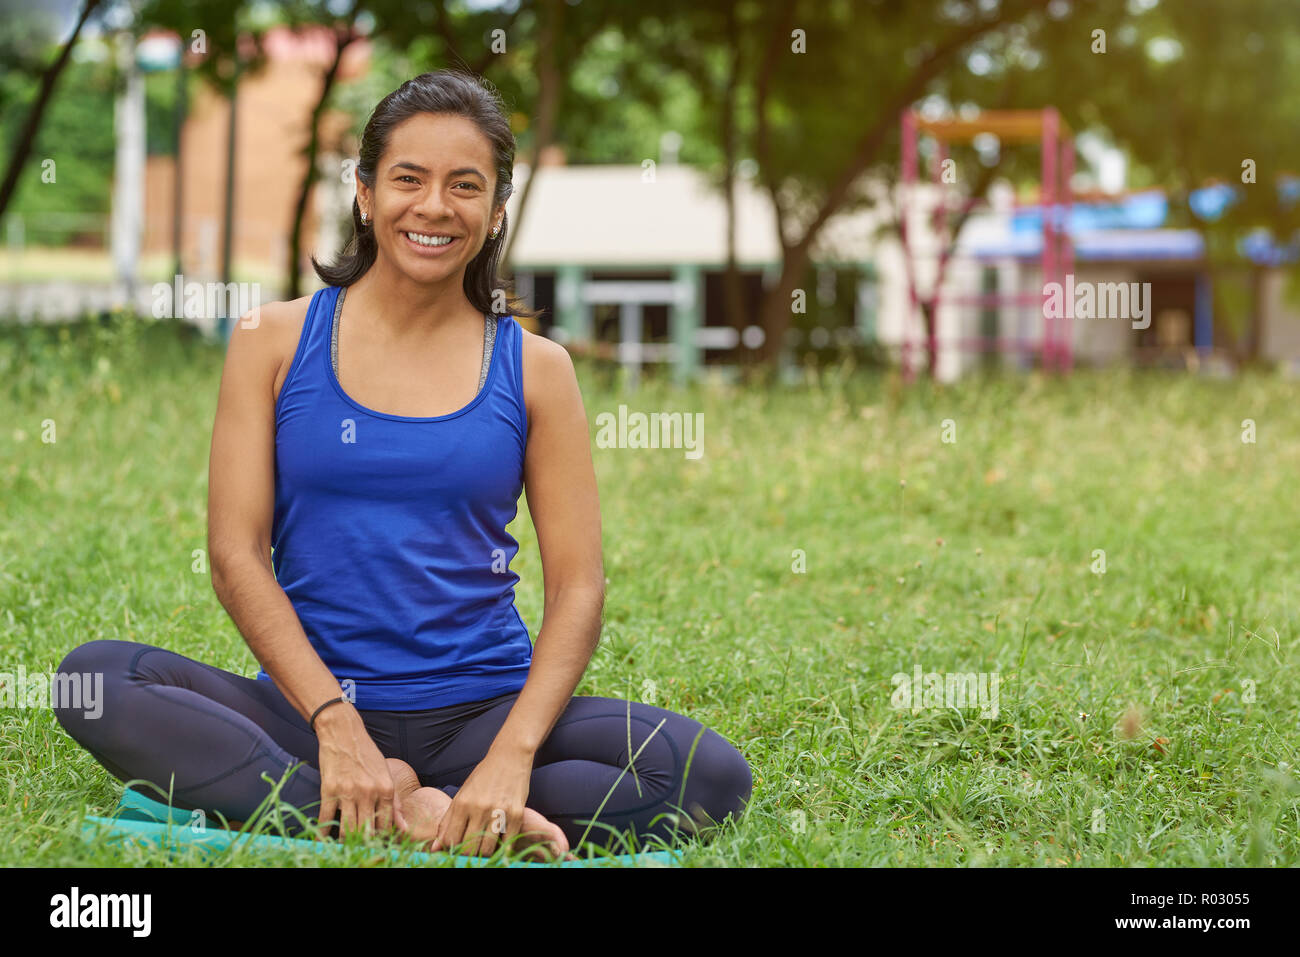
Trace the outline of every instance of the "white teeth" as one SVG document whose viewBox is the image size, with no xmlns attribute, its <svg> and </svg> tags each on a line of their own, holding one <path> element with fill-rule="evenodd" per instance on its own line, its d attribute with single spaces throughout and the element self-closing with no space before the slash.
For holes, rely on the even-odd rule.
<svg viewBox="0 0 1300 957">
<path fill-rule="evenodd" d="M 454 237 L 436 236 L 426 236 L 410 232 L 404 234 L 413 241 L 428 246 L 441 246 L 446 245 L 453 241 Z"/>
</svg>

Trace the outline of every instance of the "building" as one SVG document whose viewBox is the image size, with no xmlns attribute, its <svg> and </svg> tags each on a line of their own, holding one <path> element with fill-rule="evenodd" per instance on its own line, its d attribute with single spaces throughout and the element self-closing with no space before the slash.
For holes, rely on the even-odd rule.
<svg viewBox="0 0 1300 957">
<path fill-rule="evenodd" d="M 303 151 L 308 141 L 310 116 L 321 89 L 322 76 L 335 54 L 331 33 L 322 27 L 291 31 L 283 27 L 269 30 L 264 39 L 266 68 L 241 77 L 236 98 L 235 177 L 232 258 L 246 277 L 269 285 L 279 283 L 286 272 L 289 235 L 306 161 Z M 188 108 L 181 139 L 182 185 L 182 253 L 185 272 L 205 282 L 220 275 L 231 102 L 206 84 L 198 84 Z M 320 200 L 338 193 L 333 181 L 343 186 L 343 146 L 351 118 L 335 110 L 322 119 L 320 168 L 327 173 L 325 190 L 314 189 L 303 220 L 304 257 L 329 242 L 338 229 Z M 143 252 L 156 254 L 171 251 L 173 238 L 173 199 L 176 168 L 174 156 L 148 156 L 146 170 Z M 364 39 L 347 46 L 340 64 L 339 84 L 366 73 L 371 50 Z"/>
<path fill-rule="evenodd" d="M 542 166 L 521 221 L 516 214 L 529 173 L 525 165 L 516 169 L 516 189 L 507 207 L 512 222 L 521 222 L 510 256 L 517 290 L 535 308 L 545 309 L 541 329 L 563 342 L 606 344 L 603 354 L 618 358 L 634 377 L 641 363 L 671 362 L 678 379 L 691 378 L 707 366 L 722 375 L 736 363 L 739 352 L 762 345 L 764 332 L 753 322 L 737 329 L 729 324 L 724 303 L 727 216 L 723 195 L 699 169 L 670 162 L 653 165 Z M 881 224 L 878 213 L 834 217 L 813 252 L 814 278 L 806 312 L 792 331 L 792 345 L 807 338 L 814 345 L 870 339 L 874 318 L 875 278 L 873 231 Z M 750 177 L 738 177 L 735 184 L 736 260 L 748 314 L 756 314 L 763 290 L 780 274 L 780 255 L 771 203 Z"/>
</svg>

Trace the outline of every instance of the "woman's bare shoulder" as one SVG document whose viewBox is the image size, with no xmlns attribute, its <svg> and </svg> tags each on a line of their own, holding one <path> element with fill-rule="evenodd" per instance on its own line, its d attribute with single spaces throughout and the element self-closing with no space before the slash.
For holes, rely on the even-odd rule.
<svg viewBox="0 0 1300 957">
<path fill-rule="evenodd" d="M 525 402 L 530 420 L 534 419 L 537 411 L 542 409 L 547 401 L 576 388 L 576 374 L 569 351 L 558 342 L 547 337 L 530 332 L 521 325 L 522 343 L 523 386 Z"/>
<path fill-rule="evenodd" d="M 233 325 L 227 352 L 227 364 L 234 362 L 251 371 L 264 382 L 269 378 L 272 383 L 272 400 L 277 396 L 296 352 L 312 297 L 310 294 L 294 300 L 261 303 L 242 315 Z"/>
</svg>

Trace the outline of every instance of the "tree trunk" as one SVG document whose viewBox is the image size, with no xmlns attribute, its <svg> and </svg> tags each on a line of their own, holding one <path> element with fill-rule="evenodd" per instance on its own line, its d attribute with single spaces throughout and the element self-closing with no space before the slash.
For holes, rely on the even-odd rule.
<svg viewBox="0 0 1300 957">
<path fill-rule="evenodd" d="M 559 0 L 547 0 L 543 5 L 547 13 L 541 20 L 539 28 L 537 77 L 538 81 L 537 120 L 529 157 L 529 174 L 515 209 L 516 221 L 521 221 L 534 183 L 537 177 L 541 154 L 544 148 L 553 142 L 557 115 L 564 87 L 556 60 L 556 47 L 562 32 L 565 4 Z M 502 272 L 511 272 L 509 261 L 518 233 L 518 222 L 512 222 L 500 258 Z"/>
<path fill-rule="evenodd" d="M 755 371 L 751 374 L 763 377 L 776 371 L 775 366 L 784 349 L 786 335 L 791 325 L 791 295 L 806 273 L 809 257 L 806 244 L 783 250 L 781 259 L 782 270 L 775 284 L 764 294 L 760 311 L 760 324 L 765 332 L 764 341 L 753 357 L 757 366 L 768 367 L 766 372 Z"/>
<path fill-rule="evenodd" d="M 27 118 L 18 135 L 3 182 L 0 186 L 0 216 L 4 213 L 15 192 L 20 174 L 32 150 L 36 134 L 59 77 L 66 66 L 73 48 L 83 27 L 90 15 L 100 4 L 102 0 L 87 0 L 73 32 L 62 48 L 59 55 L 42 76 L 40 87 Z"/>
<path fill-rule="evenodd" d="M 735 105 L 741 70 L 740 43 L 732 46 L 723 100 L 722 139 L 724 159 L 724 175 L 723 182 L 726 216 L 726 261 L 723 281 L 724 307 L 727 323 L 740 334 L 746 326 L 744 291 L 736 256 L 736 185 L 735 170 L 737 155 Z M 728 4 L 726 13 L 727 33 L 733 36 L 737 35 L 737 4 L 733 1 Z M 750 357 L 743 344 L 737 347 L 736 354 L 742 366 L 748 364 Z"/>
<path fill-rule="evenodd" d="M 301 296 L 301 271 L 300 266 L 303 222 L 312 186 L 317 177 L 316 165 L 320 143 L 320 124 L 329 96 L 336 81 L 342 58 L 346 49 L 357 37 L 353 15 L 349 15 L 346 29 L 334 29 L 335 47 L 333 60 L 324 75 L 320 94 L 313 108 L 310 119 L 309 139 L 306 151 L 307 162 L 299 189 L 288 244 L 288 256 L 285 299 L 294 300 Z"/>
</svg>

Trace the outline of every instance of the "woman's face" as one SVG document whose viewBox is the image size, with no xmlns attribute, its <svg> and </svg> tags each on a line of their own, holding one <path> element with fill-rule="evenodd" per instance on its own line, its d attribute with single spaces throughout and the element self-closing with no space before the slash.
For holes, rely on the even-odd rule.
<svg viewBox="0 0 1300 957">
<path fill-rule="evenodd" d="M 378 245 L 378 255 L 417 282 L 436 282 L 463 273 L 501 220 L 505 206 L 492 207 L 496 183 L 494 158 L 490 142 L 469 119 L 458 115 L 421 113 L 405 120 L 392 130 L 387 147 L 377 165 L 373 191 L 358 179 L 357 194 L 361 212 L 367 215 Z M 449 244 L 441 237 L 452 237 Z"/>
</svg>

